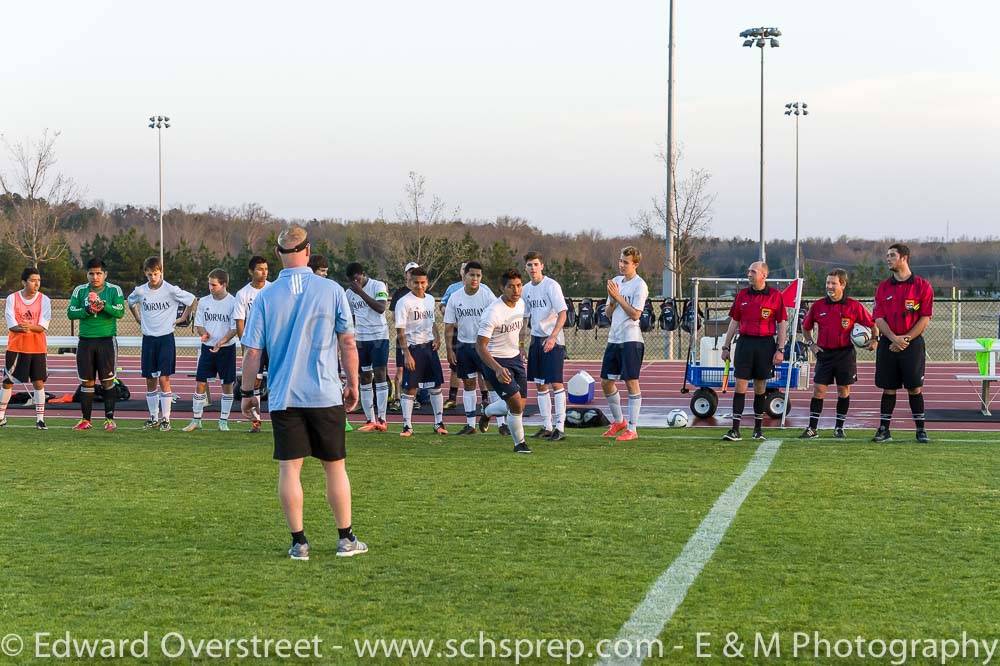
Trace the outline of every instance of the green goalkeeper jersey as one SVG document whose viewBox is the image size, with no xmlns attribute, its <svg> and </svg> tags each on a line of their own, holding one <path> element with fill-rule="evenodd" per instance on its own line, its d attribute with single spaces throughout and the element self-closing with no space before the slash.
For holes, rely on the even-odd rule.
<svg viewBox="0 0 1000 666">
<path fill-rule="evenodd" d="M 80 338 L 90 338 L 113 337 L 117 332 L 117 321 L 125 314 L 125 298 L 120 287 L 110 283 L 105 283 L 103 289 L 97 293 L 100 300 L 104 301 L 104 308 L 98 312 L 91 312 L 89 302 L 91 289 L 89 284 L 84 284 L 75 288 L 69 302 L 68 311 L 68 319 L 80 321 L 78 334 Z"/>
</svg>

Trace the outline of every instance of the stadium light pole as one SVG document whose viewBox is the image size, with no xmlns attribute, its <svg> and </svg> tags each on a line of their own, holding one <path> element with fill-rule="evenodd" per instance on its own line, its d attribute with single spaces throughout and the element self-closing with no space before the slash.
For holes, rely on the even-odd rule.
<svg viewBox="0 0 1000 666">
<path fill-rule="evenodd" d="M 160 261 L 165 273 L 164 254 L 163 212 L 163 170 L 162 147 L 162 130 L 170 127 L 170 118 L 166 116 L 150 116 L 148 127 L 157 131 L 158 143 L 159 185 L 159 229 Z"/>
<path fill-rule="evenodd" d="M 676 214 L 674 191 L 675 186 L 674 159 L 673 115 L 674 107 L 674 0 L 669 1 L 668 49 L 667 130 L 666 199 L 665 204 L 666 218 L 665 241 L 665 256 L 662 286 L 662 292 L 665 299 L 672 299 L 676 294 L 676 280 L 674 256 L 675 252 Z M 665 358 L 671 361 L 674 357 L 673 336 L 668 334 L 665 338 Z"/>
<path fill-rule="evenodd" d="M 798 279 L 800 275 L 800 245 L 799 222 L 799 116 L 809 115 L 808 104 L 804 102 L 794 102 L 785 104 L 785 116 L 795 115 L 795 278 Z"/>
<path fill-rule="evenodd" d="M 769 45 L 773 48 L 780 47 L 777 39 L 782 33 L 777 27 L 762 27 L 743 30 L 739 37 L 744 38 L 743 47 L 759 47 L 761 70 L 760 79 L 760 177 L 759 214 L 759 261 L 766 261 L 764 211 L 764 48 Z"/>
</svg>

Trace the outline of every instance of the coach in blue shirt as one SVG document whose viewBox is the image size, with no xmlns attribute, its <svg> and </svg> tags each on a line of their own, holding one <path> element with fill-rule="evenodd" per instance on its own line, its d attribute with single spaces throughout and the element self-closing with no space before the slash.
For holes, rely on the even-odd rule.
<svg viewBox="0 0 1000 666">
<path fill-rule="evenodd" d="M 253 386 L 263 349 L 269 354 L 269 404 L 274 440 L 274 458 L 279 461 L 278 493 L 293 541 L 288 555 L 293 559 L 309 560 L 309 545 L 303 529 L 303 492 L 300 479 L 301 466 L 308 455 L 320 459 L 326 472 L 327 494 L 339 531 L 337 556 L 347 557 L 367 552 L 367 546 L 353 535 L 351 524 L 351 491 L 345 463 L 345 408 L 352 409 L 358 401 L 358 359 L 349 304 L 343 289 L 335 282 L 315 275 L 308 266 L 310 247 L 305 229 L 294 224 L 280 233 L 276 250 L 284 268 L 272 286 L 258 294 L 248 315 L 241 343 L 246 349 L 243 361 L 243 386 Z M 241 402 L 244 413 L 254 419 L 255 401 L 249 395 Z M 347 386 L 342 385 L 339 374 L 338 348 L 347 378 Z"/>
</svg>

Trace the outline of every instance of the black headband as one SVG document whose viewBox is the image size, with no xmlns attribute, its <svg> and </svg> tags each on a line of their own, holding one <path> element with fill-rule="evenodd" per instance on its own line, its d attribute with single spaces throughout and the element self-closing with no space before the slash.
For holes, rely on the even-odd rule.
<svg viewBox="0 0 1000 666">
<path fill-rule="evenodd" d="M 299 252 L 303 250 L 309 245 L 309 241 L 307 237 L 297 245 L 291 248 L 284 248 L 279 245 L 277 247 L 277 252 L 280 254 L 288 254 L 295 253 Z"/>
</svg>

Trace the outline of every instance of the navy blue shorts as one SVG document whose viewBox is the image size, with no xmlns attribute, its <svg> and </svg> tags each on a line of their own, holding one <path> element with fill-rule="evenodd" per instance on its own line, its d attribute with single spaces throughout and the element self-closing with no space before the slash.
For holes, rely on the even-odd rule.
<svg viewBox="0 0 1000 666">
<path fill-rule="evenodd" d="M 644 356 L 644 343 L 638 342 L 626 342 L 624 343 L 609 343 L 606 348 L 601 367 L 601 378 L 609 380 L 634 380 L 639 378 Z"/>
<path fill-rule="evenodd" d="M 402 369 L 404 365 L 404 357 L 402 349 L 397 343 L 395 350 L 395 367 L 398 369 Z"/>
<path fill-rule="evenodd" d="M 527 398 L 527 375 L 520 355 L 510 358 L 494 358 L 499 365 L 509 370 L 511 375 L 511 382 L 504 384 L 500 382 L 495 372 L 484 363 L 482 367 L 482 373 L 488 384 L 505 401 L 515 394 L 520 393 L 522 398 Z"/>
<path fill-rule="evenodd" d="M 173 333 L 161 336 L 142 336 L 141 351 L 141 376 L 145 378 L 154 378 L 162 376 L 168 377 L 174 374 L 176 361 L 175 337 Z"/>
<path fill-rule="evenodd" d="M 362 341 L 357 341 L 357 347 L 359 359 L 359 364 L 361 372 L 369 372 L 376 368 L 385 368 L 388 363 L 388 358 L 389 342 L 387 338 L 382 340 Z"/>
<path fill-rule="evenodd" d="M 443 384 L 443 374 L 440 359 L 432 347 L 432 342 L 419 345 L 410 345 L 409 350 L 415 361 L 415 368 L 412 372 L 404 367 L 402 382 L 402 387 L 406 389 L 417 388 L 437 388 Z"/>
<path fill-rule="evenodd" d="M 205 382 L 218 376 L 223 384 L 233 384 L 236 378 L 236 345 L 231 345 L 220 348 L 218 352 L 213 353 L 208 345 L 202 344 L 196 372 L 196 381 Z"/>
<path fill-rule="evenodd" d="M 460 378 L 465 379 L 475 379 L 480 371 L 480 359 L 475 344 L 457 342 L 454 346 L 455 354 L 457 358 L 457 365 L 455 371 Z"/>
<path fill-rule="evenodd" d="M 563 383 L 563 369 L 565 357 L 565 346 L 556 344 L 550 352 L 544 352 L 544 344 L 548 337 L 532 336 L 528 356 L 527 376 L 536 384 Z"/>
</svg>

